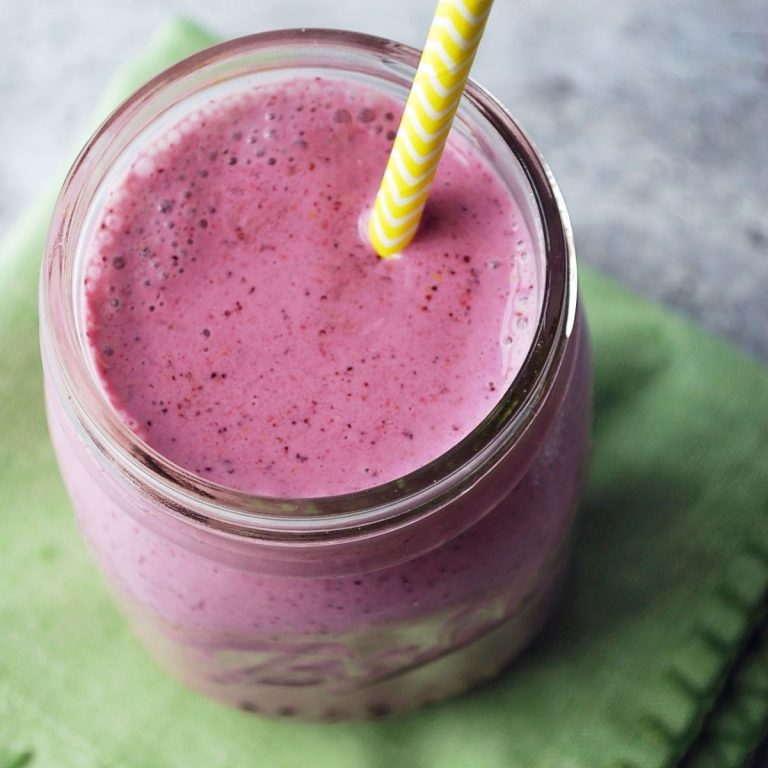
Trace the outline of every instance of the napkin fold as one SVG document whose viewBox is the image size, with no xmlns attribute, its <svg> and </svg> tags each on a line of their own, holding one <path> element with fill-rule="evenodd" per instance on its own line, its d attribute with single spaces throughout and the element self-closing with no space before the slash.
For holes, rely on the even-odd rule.
<svg viewBox="0 0 768 768">
<path fill-rule="evenodd" d="M 580 279 L 595 346 L 595 445 L 571 579 L 558 612 L 535 646 L 495 681 L 463 697 L 398 718 L 370 723 L 322 725 L 269 721 L 222 707 L 187 691 L 155 669 L 113 607 L 77 532 L 46 434 L 37 339 L 37 276 L 54 192 L 20 224 L 0 252 L 0 768 L 231 768 L 237 766 L 368 768 L 600 768 L 659 768 L 679 763 L 696 768 L 742 765 L 765 727 L 768 714 L 768 632 L 763 625 L 768 588 L 768 371 L 736 350 L 582 266 Z M 145 52 L 116 78 L 100 110 L 99 117 L 155 72 L 215 40 L 209 33 L 184 20 L 162 28 Z"/>
</svg>

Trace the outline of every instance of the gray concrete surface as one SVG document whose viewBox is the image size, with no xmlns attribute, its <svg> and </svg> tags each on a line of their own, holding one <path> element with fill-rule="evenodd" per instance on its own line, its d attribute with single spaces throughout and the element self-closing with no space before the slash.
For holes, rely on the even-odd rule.
<svg viewBox="0 0 768 768">
<path fill-rule="evenodd" d="M 580 259 L 601 269 L 643 293 L 664 302 L 768 362 L 768 2 L 758 0 L 498 0 L 473 74 L 511 108 L 537 141 L 558 177 L 573 217 Z M 380 34 L 420 46 L 434 6 L 432 0 L 284 0 L 267 4 L 251 0 L 123 0 L 0 0 L 0 235 L 43 189 L 53 172 L 71 157 L 99 93 L 114 70 L 140 49 L 162 18 L 185 13 L 227 37 L 283 26 L 337 26 Z"/>
</svg>

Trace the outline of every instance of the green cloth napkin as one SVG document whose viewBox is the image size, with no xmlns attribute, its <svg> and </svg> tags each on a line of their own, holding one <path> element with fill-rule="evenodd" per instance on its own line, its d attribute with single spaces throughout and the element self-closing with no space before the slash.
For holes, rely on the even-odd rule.
<svg viewBox="0 0 768 768">
<path fill-rule="evenodd" d="M 686 764 L 698 767 L 739 765 L 754 744 L 768 715 L 768 636 L 763 632 L 746 655 L 741 652 L 762 621 L 768 575 L 768 372 L 736 351 L 583 267 L 582 284 L 594 342 L 596 385 L 595 447 L 573 573 L 562 606 L 540 641 L 501 678 L 462 698 L 393 720 L 359 724 L 313 725 L 268 721 L 228 709 L 190 693 L 156 670 L 117 614 L 77 532 L 46 434 L 37 346 L 36 282 L 50 207 L 50 198 L 8 239 L 0 260 L 0 768 L 213 768 L 327 766 L 338 768 L 651 768 L 674 765 L 694 743 Z M 117 79 L 105 109 L 158 70 L 214 39 L 185 21 L 164 28 L 141 58 Z"/>
<path fill-rule="evenodd" d="M 766 733 L 766 710 L 768 706 L 768 626 L 763 615 L 763 621 L 758 628 L 750 648 L 738 662 L 715 707 L 710 713 L 697 740 L 681 763 L 680 768 L 719 768 L 723 766 L 741 766 L 751 750 Z M 760 767 L 765 768 L 765 764 L 761 762 Z"/>
</svg>

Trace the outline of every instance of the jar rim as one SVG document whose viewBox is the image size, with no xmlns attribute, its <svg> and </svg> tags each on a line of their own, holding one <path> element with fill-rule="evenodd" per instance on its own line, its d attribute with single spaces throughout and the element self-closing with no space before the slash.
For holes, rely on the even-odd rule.
<svg viewBox="0 0 768 768">
<path fill-rule="evenodd" d="M 67 259 L 72 260 L 80 238 L 75 213 L 88 203 L 81 191 L 91 162 L 141 105 L 146 106 L 170 85 L 249 53 L 306 46 L 316 55 L 323 50 L 351 51 L 408 72 L 411 80 L 421 53 L 414 48 L 386 39 L 355 32 L 325 29 L 287 29 L 240 37 L 203 50 L 166 69 L 127 98 L 97 129 L 77 158 L 65 180 L 55 208 L 41 277 L 40 300 L 41 343 L 44 361 L 81 436 L 106 458 L 112 469 L 151 496 L 162 499 L 164 508 L 192 523 L 229 534 L 273 541 L 309 542 L 329 537 L 354 537 L 404 525 L 439 508 L 443 501 L 470 487 L 519 441 L 536 415 L 561 364 L 576 316 L 577 276 L 571 227 L 562 197 L 551 172 L 535 146 L 504 106 L 486 90 L 470 79 L 464 94 L 465 100 L 514 155 L 531 190 L 543 236 L 544 287 L 540 314 L 531 347 L 519 372 L 491 412 L 467 436 L 432 461 L 402 477 L 375 487 L 338 495 L 299 499 L 257 496 L 205 480 L 175 464 L 147 445 L 121 420 L 88 372 L 76 337 L 74 301 L 60 301 L 67 293 Z M 63 323 L 50 322 L 57 310 L 64 313 Z"/>
</svg>

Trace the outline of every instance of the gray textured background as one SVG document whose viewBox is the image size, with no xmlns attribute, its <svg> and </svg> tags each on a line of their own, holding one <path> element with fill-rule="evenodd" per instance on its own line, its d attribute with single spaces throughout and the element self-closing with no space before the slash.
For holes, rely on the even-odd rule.
<svg viewBox="0 0 768 768">
<path fill-rule="evenodd" d="M 473 74 L 510 107 L 544 151 L 563 189 L 574 222 L 579 257 L 637 289 L 672 306 L 765 361 L 768 354 L 768 0 L 498 0 Z M 43 190 L 54 172 L 70 160 L 104 84 L 121 63 L 138 52 L 161 20 L 179 12 L 203 22 L 225 37 L 285 26 L 338 26 L 379 34 L 421 46 L 433 8 L 433 0 L 280 0 L 270 3 L 253 0 L 124 0 L 0 0 L 0 235 Z"/>
</svg>

